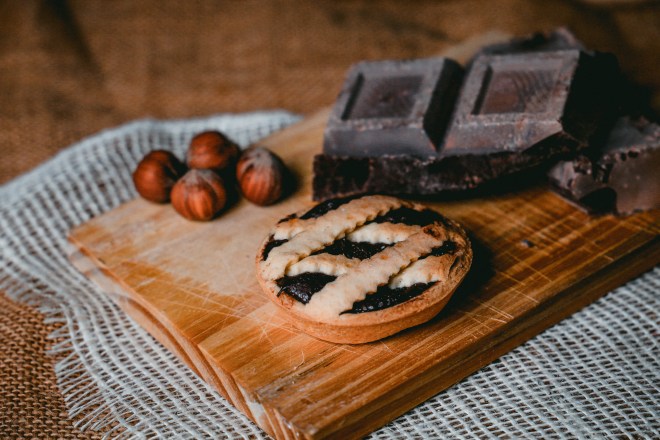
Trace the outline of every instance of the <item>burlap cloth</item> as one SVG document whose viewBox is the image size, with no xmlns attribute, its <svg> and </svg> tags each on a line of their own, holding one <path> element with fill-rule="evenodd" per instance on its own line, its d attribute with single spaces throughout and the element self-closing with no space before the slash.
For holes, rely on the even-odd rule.
<svg viewBox="0 0 660 440">
<path fill-rule="evenodd" d="M 279 107 L 306 114 L 333 101 L 347 66 L 358 59 L 417 57 L 432 55 L 461 40 L 491 28 L 519 35 L 567 24 L 588 46 L 617 53 L 626 72 L 640 83 L 649 87 L 655 108 L 660 107 L 660 49 L 660 6 L 658 2 L 630 1 L 541 2 L 527 0 L 440 2 L 280 2 L 46 1 L 5 1 L 0 4 L 0 182 L 5 182 L 37 164 L 73 142 L 109 126 L 147 116 L 171 118 Z M 63 323 L 43 321 L 43 315 L 0 294 L 0 437 L 80 438 L 90 436 L 73 427 L 57 385 L 52 360 L 45 350 L 54 343 L 45 337 Z M 657 309 L 649 317 L 656 329 L 647 354 L 656 355 L 654 367 L 657 372 Z M 641 421 L 658 415 L 658 405 L 644 408 Z M 657 434 L 657 425 L 646 425 L 647 430 L 633 431 L 631 435 Z M 32 298 L 34 306 L 44 306 L 32 296 L 12 293 L 13 300 Z M 478 435 L 498 434 L 498 430 L 472 431 Z M 630 414 L 638 410 L 633 398 Z M 657 374 L 650 383 L 657 386 Z"/>
</svg>

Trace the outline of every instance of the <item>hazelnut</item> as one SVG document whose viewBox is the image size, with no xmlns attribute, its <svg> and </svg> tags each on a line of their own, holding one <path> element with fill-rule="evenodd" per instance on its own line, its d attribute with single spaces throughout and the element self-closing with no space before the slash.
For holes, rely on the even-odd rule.
<svg viewBox="0 0 660 440">
<path fill-rule="evenodd" d="M 187 154 L 187 163 L 190 168 L 201 169 L 212 169 L 219 172 L 233 166 L 240 153 L 239 147 L 223 134 L 216 131 L 208 131 L 196 135 L 191 141 Z"/>
<path fill-rule="evenodd" d="M 236 173 L 239 186 L 244 197 L 253 203 L 263 206 L 271 204 L 280 199 L 285 191 L 289 178 L 289 173 L 281 159 L 276 155 L 267 149 L 262 147 L 253 146 L 245 150 L 241 156 L 237 164 Z"/>
<path fill-rule="evenodd" d="M 136 189 L 141 196 L 150 201 L 160 203 L 165 203 L 169 201 L 171 189 L 179 178 L 185 173 L 186 166 L 174 155 L 171 152 L 163 150 L 156 150 L 148 153 L 139 163 L 133 174 L 133 181 Z"/>
<path fill-rule="evenodd" d="M 227 193 L 222 178 L 211 170 L 202 170 L 192 169 L 185 174 L 174 186 L 171 193 L 172 204 L 175 210 L 184 217 L 190 220 L 199 221 L 208 221 L 215 217 L 219 211 L 223 209 L 227 201 Z"/>
</svg>

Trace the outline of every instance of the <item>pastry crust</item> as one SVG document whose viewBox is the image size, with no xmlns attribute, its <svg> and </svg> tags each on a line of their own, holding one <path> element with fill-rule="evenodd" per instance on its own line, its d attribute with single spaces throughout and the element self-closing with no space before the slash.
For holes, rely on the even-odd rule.
<svg viewBox="0 0 660 440">
<path fill-rule="evenodd" d="M 406 207 L 421 211 L 429 208 L 422 205 L 384 196 L 366 196 L 341 206 L 321 217 L 302 221 L 310 228 L 298 228 L 301 213 L 277 225 L 264 241 L 257 255 L 257 278 L 263 290 L 272 301 L 288 313 L 293 324 L 306 333 L 329 342 L 356 344 L 374 341 L 428 321 L 444 307 L 469 270 L 472 260 L 471 244 L 460 224 L 445 218 L 422 227 L 418 227 L 397 223 L 384 223 L 382 236 L 392 245 L 368 259 L 360 260 L 326 254 L 309 255 L 340 238 L 374 236 L 372 223 L 365 226 L 362 234 L 358 229 L 378 215 L 399 207 Z M 383 309 L 359 313 L 341 313 L 351 308 L 354 302 L 362 300 L 378 286 L 387 284 L 394 288 L 429 282 L 436 282 L 419 295 L 398 304 Z M 326 273 L 338 277 L 313 295 L 306 305 L 285 293 L 281 293 L 276 281 L 279 277 L 296 275 L 306 271 Z M 293 230 L 297 232 L 288 235 L 290 241 L 272 249 L 264 261 L 262 257 L 266 246 L 279 230 Z M 455 243 L 454 251 L 438 256 L 429 256 L 430 251 L 447 241 Z M 325 228 L 317 235 L 314 229 L 315 225 Z M 336 229 L 328 235 L 328 224 Z M 330 215 L 331 221 L 325 223 L 322 219 Z M 315 240 L 318 235 L 323 235 L 323 240 Z M 305 237 L 311 237 L 311 241 L 300 240 Z"/>
</svg>

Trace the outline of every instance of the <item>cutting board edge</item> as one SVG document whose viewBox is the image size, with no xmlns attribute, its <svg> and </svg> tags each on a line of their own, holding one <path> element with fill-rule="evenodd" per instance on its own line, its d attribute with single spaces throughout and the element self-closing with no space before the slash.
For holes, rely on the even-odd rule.
<svg viewBox="0 0 660 440">
<path fill-rule="evenodd" d="M 241 387 L 230 374 L 219 367 L 213 366 L 206 353 L 190 341 L 186 335 L 178 334 L 162 324 L 162 320 L 156 319 L 148 303 L 142 304 L 135 298 L 140 298 L 139 294 L 116 278 L 101 261 L 88 252 L 82 244 L 76 238 L 76 229 L 72 230 L 67 239 L 67 257 L 73 266 L 82 274 L 89 279 L 122 310 L 168 350 L 180 359 L 201 379 L 211 386 L 227 401 L 270 435 L 275 437 L 277 431 L 272 427 L 275 423 L 265 408 L 257 408 L 258 403 L 250 401 Z M 265 417 L 261 419 L 256 418 L 260 412 Z M 144 323 L 151 323 L 150 327 Z"/>
</svg>

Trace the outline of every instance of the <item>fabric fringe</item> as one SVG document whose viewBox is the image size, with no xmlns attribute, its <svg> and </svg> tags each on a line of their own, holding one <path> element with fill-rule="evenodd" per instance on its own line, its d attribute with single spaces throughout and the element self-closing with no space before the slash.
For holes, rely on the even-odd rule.
<svg viewBox="0 0 660 440">
<path fill-rule="evenodd" d="M 182 158 L 191 137 L 198 132 L 209 129 L 222 130 L 241 145 L 246 146 L 298 120 L 294 115 L 280 111 L 233 115 L 223 115 L 184 121 L 143 120 L 105 131 L 82 141 L 59 154 L 47 163 L 0 188 L 0 286 L 12 299 L 36 306 L 49 322 L 61 325 L 49 336 L 53 343 L 48 353 L 57 360 L 55 372 L 70 415 L 78 428 L 99 432 L 106 438 L 158 437 L 165 438 L 267 438 L 263 432 L 229 404 L 113 304 L 97 287 L 71 266 L 66 257 L 66 236 L 70 229 L 135 197 L 130 175 L 140 158 L 148 151 L 158 148 L 169 149 Z"/>
</svg>

